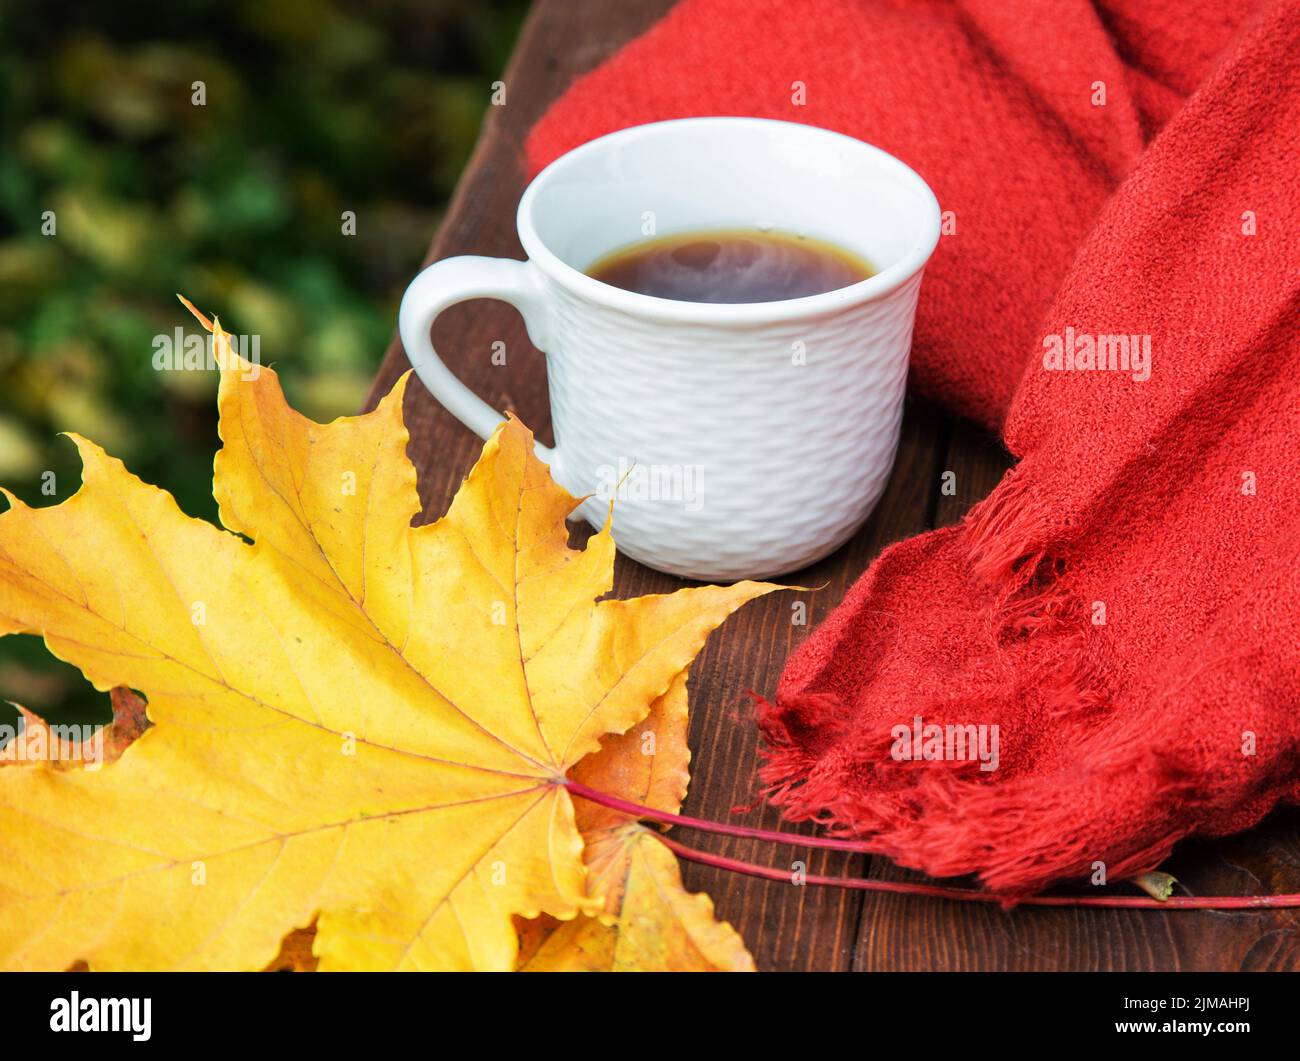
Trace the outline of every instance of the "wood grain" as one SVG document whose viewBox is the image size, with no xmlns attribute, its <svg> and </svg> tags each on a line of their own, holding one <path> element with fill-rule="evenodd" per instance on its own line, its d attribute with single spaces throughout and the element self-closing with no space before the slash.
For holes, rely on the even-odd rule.
<svg viewBox="0 0 1300 1061">
<path fill-rule="evenodd" d="M 689 887 L 711 893 L 720 915 L 737 925 L 763 970 L 821 970 L 1300 969 L 1300 911 L 1221 914 L 1022 909 L 1006 912 L 984 906 L 764 882 L 690 864 L 684 873 Z M 713 636 L 692 669 L 690 681 L 694 782 L 684 810 L 691 815 L 778 826 L 777 816 L 766 807 L 733 816 L 733 807 L 754 804 L 758 744 L 746 692 L 772 693 L 786 656 L 831 609 L 886 544 L 954 521 L 990 490 L 1011 462 L 994 438 L 929 406 L 909 402 L 896 466 L 884 496 L 865 528 L 837 554 L 786 582 L 821 587 L 813 593 L 775 595 L 750 604 Z M 671 0 L 538 0 L 530 14 L 505 75 L 508 105 L 490 108 L 483 134 L 425 262 L 458 254 L 524 257 L 514 232 L 514 210 L 525 183 L 521 148 L 529 127 L 570 82 L 656 21 Z M 476 301 L 446 311 L 433 328 L 434 342 L 446 362 L 470 387 L 499 408 L 515 410 L 543 441 L 551 442 L 544 357 L 530 345 L 516 312 L 500 303 Z M 1300 813 L 1280 813 L 1249 834 L 1180 848 L 1171 869 L 1197 893 L 1300 890 Z M 406 414 L 426 519 L 441 515 L 482 445 L 415 382 L 408 391 Z M 903 879 L 908 875 L 884 860 L 796 850 L 682 833 L 680 839 L 704 850 L 787 868 L 802 858 L 809 873 Z M 614 585 L 618 597 L 670 591 L 680 583 L 620 557 Z M 374 382 L 369 408 L 409 366 L 396 338 Z M 955 494 L 940 493 L 940 473 L 956 472 Z M 493 343 L 505 342 L 506 365 L 492 365 Z M 796 624 L 795 601 L 807 603 L 807 624 Z"/>
</svg>

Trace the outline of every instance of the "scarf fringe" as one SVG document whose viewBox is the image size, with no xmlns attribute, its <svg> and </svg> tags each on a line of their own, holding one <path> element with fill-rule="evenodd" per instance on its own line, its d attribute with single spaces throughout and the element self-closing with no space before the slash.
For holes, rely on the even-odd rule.
<svg viewBox="0 0 1300 1061">
<path fill-rule="evenodd" d="M 1096 844 L 1069 831 L 1079 822 L 1078 804 L 1084 790 L 1092 789 L 1104 801 L 1108 778 L 1129 770 L 1144 756 L 1155 754 L 1140 736 L 1127 735 L 1094 751 L 1086 777 L 1035 776 L 989 784 L 973 762 L 888 763 L 888 740 L 878 748 L 849 747 L 847 722 L 854 714 L 836 693 L 815 692 L 779 696 L 776 704 L 756 697 L 757 721 L 765 743 L 759 774 L 764 796 L 791 821 L 817 821 L 830 835 L 859 838 L 899 864 L 938 877 L 961 875 L 980 865 L 979 880 L 1005 896 L 1007 907 L 1060 877 L 1093 877 Z M 1108 648 L 1093 621 L 1089 604 L 1056 588 L 1067 564 L 1059 532 L 1019 468 L 1009 473 L 992 495 L 968 514 L 962 528 L 965 561 L 973 578 L 993 592 L 983 610 L 988 638 L 1000 655 L 1021 651 L 1026 640 L 1048 637 L 1059 639 L 1047 665 L 1018 676 L 1014 696 L 1032 696 L 1053 716 L 1103 715 L 1112 700 L 1106 683 Z M 1109 879 L 1120 880 L 1148 871 L 1164 860 L 1181 833 L 1171 822 L 1170 828 L 1106 869 Z M 1162 779 L 1162 797 L 1184 807 L 1196 797 L 1196 769 L 1164 753 L 1156 772 Z M 926 806 L 946 813 L 923 815 Z"/>
</svg>

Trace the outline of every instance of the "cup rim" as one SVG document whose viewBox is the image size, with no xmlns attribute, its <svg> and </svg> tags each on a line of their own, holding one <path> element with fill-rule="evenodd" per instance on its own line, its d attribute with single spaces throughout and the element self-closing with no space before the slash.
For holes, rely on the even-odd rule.
<svg viewBox="0 0 1300 1061">
<path fill-rule="evenodd" d="M 637 316 L 660 320 L 722 324 L 735 323 L 759 323 L 818 315 L 886 297 L 916 275 L 926 264 L 937 245 L 940 233 L 940 207 L 933 192 L 921 176 L 891 153 L 859 139 L 811 124 L 772 119 L 737 116 L 711 116 L 673 119 L 629 126 L 585 142 L 552 161 L 533 178 L 522 195 L 517 212 L 517 230 L 527 257 L 548 276 L 580 297 Z M 533 207 L 544 184 L 561 166 L 577 157 L 606 149 L 612 141 L 638 138 L 679 126 L 704 124 L 717 127 L 754 126 L 786 127 L 821 136 L 836 138 L 875 155 L 915 189 L 930 206 L 927 223 L 916 244 L 901 258 L 865 280 L 827 292 L 793 299 L 750 303 L 709 303 L 674 300 L 633 292 L 599 281 L 563 261 L 545 245 L 532 221 Z"/>
</svg>

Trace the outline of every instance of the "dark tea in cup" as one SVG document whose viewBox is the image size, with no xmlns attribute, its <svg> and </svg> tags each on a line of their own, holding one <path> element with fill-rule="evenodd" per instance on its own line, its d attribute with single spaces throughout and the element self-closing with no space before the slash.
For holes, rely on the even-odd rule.
<svg viewBox="0 0 1300 1061">
<path fill-rule="evenodd" d="M 721 229 L 685 232 L 638 241 L 604 256 L 585 271 L 593 278 L 621 289 L 664 299 L 715 304 L 773 302 L 816 295 L 846 287 L 873 276 L 875 271 L 864 259 L 842 247 L 823 240 L 771 230 L 749 229 Z"/>
</svg>

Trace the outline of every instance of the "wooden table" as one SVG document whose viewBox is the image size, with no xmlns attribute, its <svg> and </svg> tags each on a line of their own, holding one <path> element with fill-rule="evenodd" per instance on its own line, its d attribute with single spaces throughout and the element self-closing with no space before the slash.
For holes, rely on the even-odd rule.
<svg viewBox="0 0 1300 1061">
<path fill-rule="evenodd" d="M 739 929 L 762 970 L 830 970 L 1300 969 L 1300 911 L 1217 913 L 1022 908 L 1010 912 L 975 904 L 771 883 L 690 864 L 684 868 L 688 887 L 710 893 L 720 915 Z M 994 486 L 1011 461 L 994 438 L 927 405 L 908 404 L 898 461 L 884 496 L 864 530 L 836 554 L 788 581 L 826 587 L 808 596 L 809 626 L 792 626 L 789 599 L 767 598 L 748 605 L 713 635 L 690 672 L 694 782 L 684 812 L 717 820 L 729 819 L 733 806 L 752 803 L 759 740 L 747 713 L 746 690 L 773 692 L 784 661 L 800 639 L 831 610 L 870 561 L 890 542 L 954 521 Z M 526 180 L 520 164 L 523 137 L 544 109 L 570 82 L 649 26 L 672 5 L 670 0 L 536 0 L 505 76 L 509 105 L 490 108 L 483 133 L 426 261 L 464 253 L 524 257 L 514 232 L 515 207 Z M 463 380 L 497 407 L 513 409 L 544 441 L 551 442 L 544 358 L 529 343 L 516 311 L 496 302 L 477 302 L 447 310 L 433 329 L 438 351 Z M 1196 894 L 1300 892 L 1300 813 L 1279 811 L 1257 830 L 1231 839 L 1183 845 L 1168 868 Z M 407 420 L 427 518 L 441 516 L 482 445 L 416 383 L 408 390 Z M 910 875 L 880 858 L 801 852 L 691 833 L 688 842 L 706 850 L 776 866 L 803 857 L 809 873 L 905 880 Z M 679 582 L 619 557 L 614 593 L 622 597 L 671 591 Z M 409 367 L 399 341 L 393 341 L 376 380 L 371 404 Z M 764 807 L 736 820 L 776 828 L 777 814 Z M 940 477 L 945 470 L 956 472 L 957 496 L 941 496 Z M 507 366 L 493 366 L 491 356 L 495 341 L 506 343 Z"/>
</svg>

